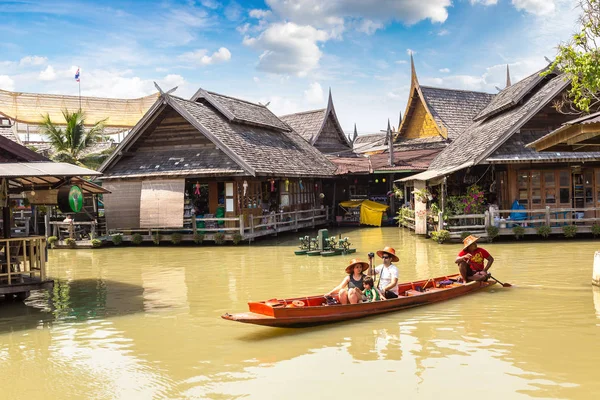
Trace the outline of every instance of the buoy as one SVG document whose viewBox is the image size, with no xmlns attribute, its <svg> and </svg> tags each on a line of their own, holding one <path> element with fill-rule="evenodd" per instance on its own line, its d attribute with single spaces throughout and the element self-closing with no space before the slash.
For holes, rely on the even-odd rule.
<svg viewBox="0 0 600 400">
<path fill-rule="evenodd" d="M 600 251 L 596 251 L 594 257 L 593 269 L 592 282 L 593 285 L 600 286 Z"/>
</svg>

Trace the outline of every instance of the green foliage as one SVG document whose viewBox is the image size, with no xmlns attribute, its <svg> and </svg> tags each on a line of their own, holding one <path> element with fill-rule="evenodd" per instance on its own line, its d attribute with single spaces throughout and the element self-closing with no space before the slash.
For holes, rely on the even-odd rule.
<svg viewBox="0 0 600 400">
<path fill-rule="evenodd" d="M 401 189 L 394 185 L 393 189 L 394 195 L 398 200 L 403 200 L 404 198 L 404 191 Z"/>
<path fill-rule="evenodd" d="M 471 235 L 471 232 L 467 231 L 465 231 L 461 233 L 461 240 L 463 240 L 467 237 Z"/>
<path fill-rule="evenodd" d="M 486 230 L 487 230 L 488 239 L 491 243 L 492 242 L 499 236 L 499 228 L 495 226 L 488 226 Z"/>
<path fill-rule="evenodd" d="M 462 200 L 462 196 L 449 196 L 447 200 L 446 209 L 447 213 L 451 216 L 464 214 L 465 203 Z"/>
<path fill-rule="evenodd" d="M 101 247 L 103 243 L 102 240 L 98 239 L 92 239 L 91 242 L 93 248 L 99 248 Z"/>
<path fill-rule="evenodd" d="M 423 203 L 427 203 L 427 202 L 431 197 L 431 193 L 426 188 L 424 189 L 417 189 L 413 190 L 414 197 L 416 201 L 419 201 Z"/>
<path fill-rule="evenodd" d="M 578 228 L 576 225 L 566 225 L 562 227 L 563 233 L 566 238 L 572 238 L 576 236 Z"/>
<path fill-rule="evenodd" d="M 161 234 L 157 232 L 153 235 L 152 236 L 152 240 L 155 245 L 159 245 L 162 238 Z"/>
<path fill-rule="evenodd" d="M 442 244 L 449 240 L 450 238 L 450 232 L 446 230 L 441 230 L 439 231 L 434 231 L 430 233 L 430 235 L 431 239 L 441 244 Z"/>
<path fill-rule="evenodd" d="M 114 234 L 116 235 L 112 235 L 111 238 L 112 243 L 116 246 L 118 246 L 122 244 L 123 238 L 121 234 Z"/>
<path fill-rule="evenodd" d="M 537 232 L 541 237 L 545 239 L 549 237 L 552 231 L 551 227 L 547 225 L 542 225 L 537 228 Z"/>
<path fill-rule="evenodd" d="M 516 239 L 519 239 L 523 237 L 525 232 L 525 230 L 522 226 L 518 225 L 517 225 L 512 228 L 513 234 L 514 234 Z"/>
<path fill-rule="evenodd" d="M 437 203 L 438 202 L 432 202 L 430 206 L 430 211 L 432 215 L 437 217 L 440 211 L 441 211 Z"/>
<path fill-rule="evenodd" d="M 473 185 L 468 188 L 467 193 L 463 198 L 464 208 L 464 214 L 481 214 L 485 211 L 484 204 L 485 196 L 484 198 L 484 193 L 478 185 Z"/>
<path fill-rule="evenodd" d="M 65 239 L 65 244 L 70 248 L 76 248 L 77 244 L 75 239 L 70 238 L 66 238 L 68 239 Z"/>
<path fill-rule="evenodd" d="M 558 109 L 565 112 L 582 111 L 587 113 L 596 111 L 600 103 L 600 65 L 598 61 L 600 57 L 600 50 L 597 44 L 597 40 L 600 33 L 600 0 L 580 0 L 579 5 L 582 11 L 579 26 L 580 31 L 575 33 L 569 41 L 558 45 L 558 54 L 554 61 L 542 75 L 547 75 L 558 69 L 563 72 L 571 84 L 568 93 L 568 99 L 564 99 L 556 104 Z"/>
<path fill-rule="evenodd" d="M 47 239 L 47 243 L 49 244 L 51 248 L 54 248 L 55 246 L 58 241 L 58 237 L 54 236 L 49 236 Z"/>
<path fill-rule="evenodd" d="M 237 232 L 232 235 L 232 241 L 234 245 L 235 245 L 239 244 L 242 240 L 243 239 L 242 235 L 238 232 Z"/>
<path fill-rule="evenodd" d="M 182 234 L 180 233 L 175 233 L 171 234 L 171 243 L 177 245 L 181 243 L 182 239 Z"/>
<path fill-rule="evenodd" d="M 108 150 L 98 153 L 90 154 L 89 150 L 104 137 L 103 132 L 106 120 L 99 121 L 89 128 L 85 128 L 85 113 L 81 111 L 70 112 L 66 109 L 62 111 L 65 122 L 60 121 L 56 126 L 47 113 L 43 118 L 40 128 L 41 132 L 51 143 L 53 155 L 52 157 L 55 161 L 72 163 L 73 164 L 86 166 L 90 168 L 96 168 L 109 156 L 113 149 Z"/>
<path fill-rule="evenodd" d="M 135 245 L 139 245 L 143 242 L 143 238 L 141 234 L 137 233 L 134 233 L 131 238 L 131 242 Z"/>
<path fill-rule="evenodd" d="M 406 207 L 403 207 L 398 210 L 397 215 L 397 216 L 393 218 L 398 220 L 399 227 L 400 226 L 402 226 L 408 222 L 407 217 L 414 218 L 414 211 Z"/>
<path fill-rule="evenodd" d="M 225 242 L 225 234 L 221 232 L 217 232 L 214 236 L 214 240 L 215 244 L 220 245 L 224 244 Z"/>
<path fill-rule="evenodd" d="M 201 233 L 196 233 L 193 238 L 194 243 L 197 244 L 202 244 L 203 241 L 205 236 Z"/>
<path fill-rule="evenodd" d="M 594 237 L 596 237 L 600 235 L 600 224 L 594 223 L 591 227 L 591 233 L 592 233 Z"/>
</svg>

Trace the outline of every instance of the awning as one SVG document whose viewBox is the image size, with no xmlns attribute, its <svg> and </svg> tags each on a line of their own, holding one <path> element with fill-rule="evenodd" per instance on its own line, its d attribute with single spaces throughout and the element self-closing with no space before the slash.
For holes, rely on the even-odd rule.
<svg viewBox="0 0 600 400">
<path fill-rule="evenodd" d="M 101 175 L 101 173 L 93 170 L 66 163 L 56 162 L 23 162 L 21 163 L 0 163 L 0 177 L 35 177 L 58 176 L 62 177 L 83 176 L 96 176 Z"/>
<path fill-rule="evenodd" d="M 539 152 L 545 151 L 548 152 L 594 152 L 600 150 L 600 113 L 594 113 L 565 123 L 557 129 L 531 143 L 527 144 L 526 147 L 534 149 Z"/>
<path fill-rule="evenodd" d="M 457 166 L 448 167 L 441 169 L 434 169 L 428 170 L 418 174 L 396 180 L 394 182 L 405 182 L 418 180 L 419 181 L 426 181 L 434 179 L 469 167 L 475 163 L 472 161 L 470 161 Z"/>
<path fill-rule="evenodd" d="M 364 200 L 361 205 L 360 220 L 361 224 L 376 226 L 381 226 L 383 214 L 388 208 L 389 206 L 379 203 L 368 200 Z"/>
<path fill-rule="evenodd" d="M 362 202 L 366 200 L 351 200 L 347 201 L 344 201 L 339 203 L 339 206 L 347 208 L 352 208 L 359 207 L 362 203 Z"/>
</svg>

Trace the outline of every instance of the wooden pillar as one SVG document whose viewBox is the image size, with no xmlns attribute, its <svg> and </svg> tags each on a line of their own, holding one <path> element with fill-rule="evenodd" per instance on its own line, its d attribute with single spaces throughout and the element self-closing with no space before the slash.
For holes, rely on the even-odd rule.
<svg viewBox="0 0 600 400">
<path fill-rule="evenodd" d="M 4 234 L 4 238 L 8 238 L 7 239 L 11 237 L 11 233 L 10 214 L 10 207 L 6 206 L 8 207 L 2 207 L 3 230 Z"/>
<path fill-rule="evenodd" d="M 388 197 L 390 204 L 390 211 L 392 216 L 395 216 L 396 214 L 395 196 L 393 195 L 390 197 Z M 393 192 L 394 184 L 394 174 L 389 174 L 388 181 L 388 192 L 391 191 Z"/>
<path fill-rule="evenodd" d="M 415 199 L 414 203 L 415 207 L 415 233 L 419 235 L 427 235 L 427 217 L 426 219 L 427 204 L 416 199 Z M 426 181 L 414 181 L 414 190 L 424 190 L 426 187 Z"/>
<path fill-rule="evenodd" d="M 243 214 L 239 216 L 239 228 L 240 234 L 243 238 L 244 234 L 244 216 Z"/>
</svg>

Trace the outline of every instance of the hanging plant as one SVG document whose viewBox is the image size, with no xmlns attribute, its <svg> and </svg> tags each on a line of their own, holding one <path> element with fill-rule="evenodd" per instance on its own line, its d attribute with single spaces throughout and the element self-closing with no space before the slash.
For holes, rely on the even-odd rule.
<svg viewBox="0 0 600 400">
<path fill-rule="evenodd" d="M 416 189 L 411 193 L 413 193 L 416 200 L 421 202 L 423 203 L 427 203 L 427 201 L 432 199 L 432 196 L 430 192 L 426 189 Z"/>
</svg>

